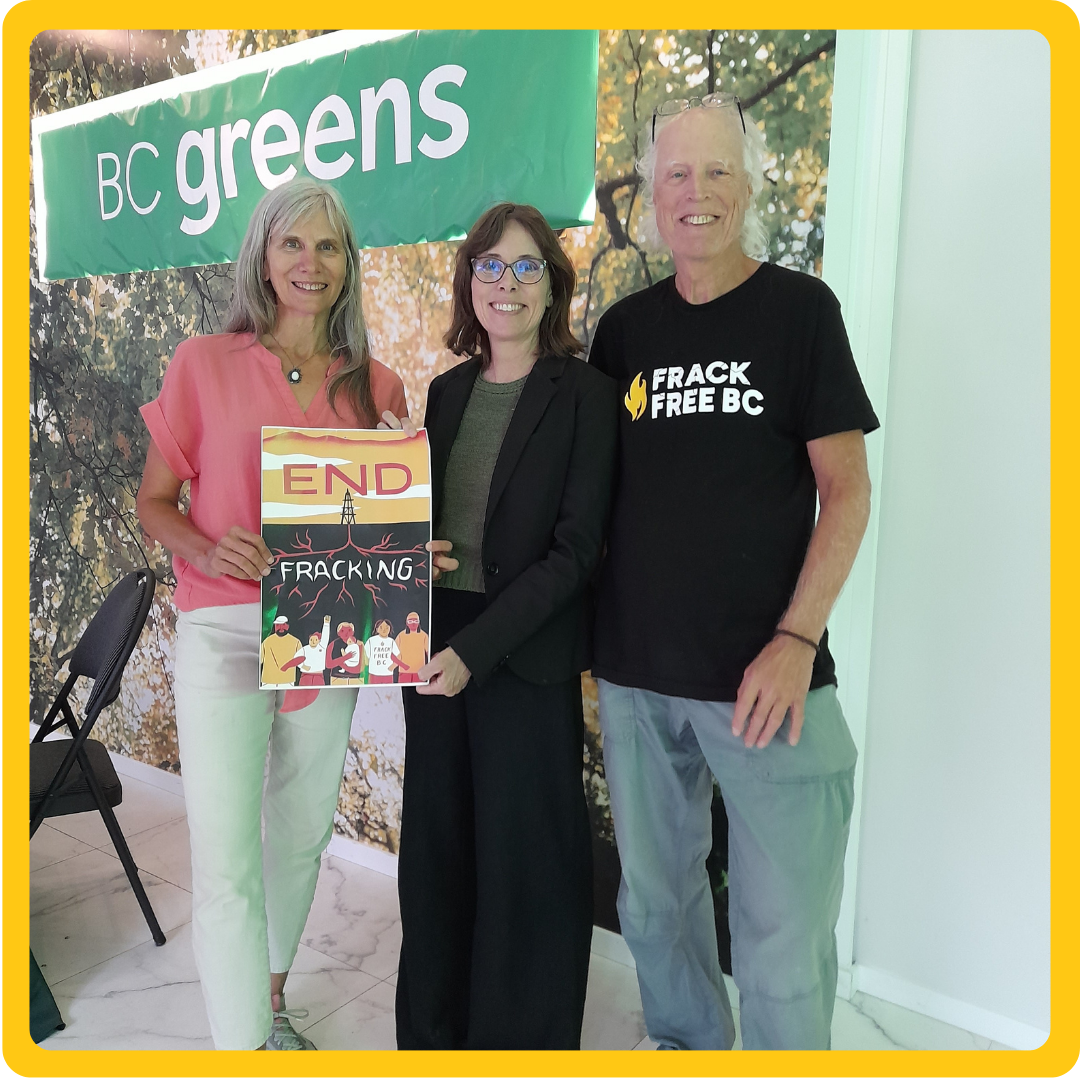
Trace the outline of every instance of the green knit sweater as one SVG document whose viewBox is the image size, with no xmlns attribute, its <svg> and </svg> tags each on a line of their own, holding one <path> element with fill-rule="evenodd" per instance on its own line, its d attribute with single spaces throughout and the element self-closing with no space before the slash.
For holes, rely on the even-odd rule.
<svg viewBox="0 0 1080 1080">
<path fill-rule="evenodd" d="M 491 383 L 478 374 L 448 458 L 441 507 L 433 532 L 434 538 L 451 540 L 453 546 L 452 555 L 460 561 L 458 570 L 443 573 L 435 582 L 436 586 L 481 593 L 485 591 L 481 549 L 488 497 L 493 471 L 508 427 L 527 377 L 508 383 Z"/>
</svg>

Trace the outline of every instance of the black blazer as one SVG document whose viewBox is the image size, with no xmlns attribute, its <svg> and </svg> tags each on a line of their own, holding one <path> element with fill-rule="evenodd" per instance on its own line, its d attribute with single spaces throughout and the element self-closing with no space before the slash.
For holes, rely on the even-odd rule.
<svg viewBox="0 0 1080 1080">
<path fill-rule="evenodd" d="M 481 547 L 487 605 L 484 613 L 448 641 L 480 685 L 501 662 L 528 682 L 543 684 L 569 680 L 588 667 L 591 659 L 591 612 L 586 592 L 602 552 L 611 500 L 617 433 L 618 390 L 614 381 L 580 359 L 546 355 L 537 361 L 525 382 L 493 470 Z M 434 519 L 438 517 L 449 455 L 481 363 L 473 357 L 437 377 L 430 385 L 425 422 L 431 447 Z"/>
</svg>

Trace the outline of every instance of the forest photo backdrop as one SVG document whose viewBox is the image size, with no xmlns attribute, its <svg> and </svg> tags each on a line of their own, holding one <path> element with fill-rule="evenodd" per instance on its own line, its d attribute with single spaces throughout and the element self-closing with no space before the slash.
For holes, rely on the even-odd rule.
<svg viewBox="0 0 1080 1080">
<path fill-rule="evenodd" d="M 162 581 L 145 631 L 127 670 L 120 698 L 100 720 L 95 733 L 111 750 L 164 770 L 179 772 L 171 693 L 175 616 L 170 597 L 175 582 L 167 553 L 141 531 L 134 507 L 149 437 L 136 410 L 157 394 L 170 357 L 181 339 L 221 330 L 231 290 L 232 266 L 221 265 L 50 282 L 36 279 L 35 212 L 31 180 L 30 321 L 30 717 L 39 717 L 55 693 L 65 657 L 113 582 L 136 566 L 151 566 Z M 562 240 L 579 274 L 571 315 L 576 335 L 588 344 L 599 316 L 616 300 L 672 273 L 669 257 L 645 252 L 637 241 L 640 181 L 633 167 L 645 123 L 660 100 L 725 90 L 739 94 L 748 119 L 763 128 L 769 151 L 760 206 L 769 235 L 768 260 L 819 276 L 823 252 L 835 30 L 601 30 L 597 103 L 595 225 L 563 232 Z M 318 30 L 56 31 L 37 36 L 29 58 L 31 116 L 46 114 L 324 33 Z M 413 418 L 423 418 L 429 380 L 457 361 L 441 344 L 449 319 L 454 243 L 434 243 L 363 251 L 364 304 L 373 354 L 402 375 Z M 363 692 L 354 722 L 336 824 L 338 832 L 391 853 L 397 850 L 404 740 L 398 690 Z M 597 867 L 597 922 L 616 930 L 613 903 L 618 874 L 596 714 L 595 686 L 586 675 L 582 682 L 587 726 L 584 777 L 593 816 Z M 717 805 L 713 873 L 722 951 L 726 952 L 723 806 Z"/>
</svg>

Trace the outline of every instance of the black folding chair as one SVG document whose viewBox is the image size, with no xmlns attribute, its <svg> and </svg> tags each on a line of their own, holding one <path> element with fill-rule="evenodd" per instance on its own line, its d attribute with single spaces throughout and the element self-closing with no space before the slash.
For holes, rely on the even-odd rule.
<svg viewBox="0 0 1080 1080">
<path fill-rule="evenodd" d="M 112 808 L 122 802 L 122 787 L 105 745 L 88 737 L 101 711 L 118 697 L 123 671 L 144 626 L 153 598 L 156 580 L 151 570 L 142 568 L 124 577 L 111 591 L 83 633 L 69 660 L 69 675 L 30 745 L 30 834 L 32 838 L 46 816 L 61 816 L 95 809 L 99 810 L 157 946 L 166 942 Z M 94 679 L 81 726 L 69 705 L 69 695 L 81 675 Z M 47 735 L 66 724 L 73 738 L 44 741 Z"/>
</svg>

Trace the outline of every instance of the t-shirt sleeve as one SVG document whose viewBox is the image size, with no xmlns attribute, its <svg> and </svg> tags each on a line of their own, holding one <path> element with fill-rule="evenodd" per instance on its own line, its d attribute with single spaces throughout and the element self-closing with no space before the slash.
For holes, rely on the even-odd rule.
<svg viewBox="0 0 1080 1080">
<path fill-rule="evenodd" d="M 819 294 L 817 322 L 806 373 L 799 424 L 801 439 L 807 441 L 846 431 L 861 430 L 867 434 L 880 426 L 864 387 L 851 350 L 838 301 L 831 291 L 823 287 Z"/>
<path fill-rule="evenodd" d="M 166 371 L 160 392 L 157 398 L 141 407 L 140 412 L 154 442 L 172 472 L 181 480 L 190 480 L 199 474 L 199 446 L 202 436 L 202 422 L 199 404 L 198 354 L 195 342 L 187 341 L 180 344 Z"/>
</svg>

